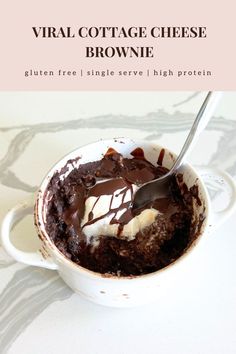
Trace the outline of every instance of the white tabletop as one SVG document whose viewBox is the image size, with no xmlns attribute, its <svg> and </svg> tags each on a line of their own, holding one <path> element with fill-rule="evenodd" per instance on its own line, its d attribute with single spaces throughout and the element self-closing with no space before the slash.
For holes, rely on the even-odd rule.
<svg viewBox="0 0 236 354">
<path fill-rule="evenodd" d="M 177 286 L 173 288 L 158 303 L 130 309 L 116 309 L 103 307 L 83 300 L 69 289 L 54 271 L 24 265 L 14 262 L 0 247 L 0 353 L 19 354 L 62 354 L 66 353 L 75 354 L 158 354 L 232 354 L 236 352 L 236 339 L 235 335 L 236 321 L 236 240 L 235 236 L 236 222 L 234 213 L 214 234 L 209 236 L 204 245 L 196 254 L 190 268 Z M 0 191 L 1 201 L 0 218 L 2 219 L 10 208 L 36 190 L 44 176 L 51 166 L 64 155 L 77 147 L 96 140 L 121 136 L 151 140 L 179 152 L 194 117 L 206 93 L 182 92 L 34 92 L 0 92 Z M 202 134 L 189 159 L 193 165 L 216 166 L 236 177 L 236 92 L 226 92 L 206 130 Z M 14 229 L 15 242 L 25 250 L 34 247 L 35 234 L 32 217 L 28 217 Z"/>
</svg>

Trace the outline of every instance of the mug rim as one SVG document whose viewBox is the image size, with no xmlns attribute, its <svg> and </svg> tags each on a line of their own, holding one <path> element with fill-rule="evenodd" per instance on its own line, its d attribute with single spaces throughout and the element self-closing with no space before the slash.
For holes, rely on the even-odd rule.
<svg viewBox="0 0 236 354">
<path fill-rule="evenodd" d="M 39 210 L 39 204 L 42 199 L 42 208 L 44 203 L 45 192 L 50 181 L 53 175 L 57 170 L 58 167 L 63 168 L 70 159 L 70 157 L 77 153 L 82 149 L 92 145 L 96 145 L 100 143 L 113 143 L 118 140 L 122 140 L 122 144 L 129 142 L 140 145 L 140 146 L 147 145 L 152 148 L 163 149 L 168 153 L 171 158 L 176 159 L 177 155 L 167 148 L 154 142 L 150 142 L 140 139 L 135 140 L 133 139 L 121 137 L 110 139 L 101 139 L 97 141 L 86 144 L 75 149 L 68 153 L 56 162 L 43 179 L 37 192 L 34 210 L 34 220 L 38 236 L 54 255 L 55 259 L 67 264 L 71 268 L 76 271 L 82 272 L 85 275 L 98 279 L 110 281 L 128 280 L 140 280 L 155 277 L 173 268 L 172 266 L 178 264 L 188 256 L 202 238 L 203 234 L 207 232 L 209 226 L 210 202 L 208 193 L 204 183 L 194 167 L 188 163 L 184 163 L 184 169 L 188 168 L 198 181 L 204 194 L 204 207 L 207 212 L 198 236 L 192 242 L 188 248 L 175 260 L 164 267 L 153 272 L 139 275 L 118 276 L 107 273 L 100 273 L 86 268 L 74 262 L 68 258 L 59 250 L 46 231 L 44 227 L 42 231 L 42 224 L 45 225 L 42 215 L 42 210 Z M 65 159 L 66 161 L 63 166 L 62 164 Z M 39 216 L 41 213 L 41 219 Z"/>
</svg>

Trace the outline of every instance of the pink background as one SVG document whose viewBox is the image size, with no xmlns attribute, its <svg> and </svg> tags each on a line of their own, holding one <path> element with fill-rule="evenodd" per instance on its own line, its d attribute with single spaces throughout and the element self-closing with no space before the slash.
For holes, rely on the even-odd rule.
<svg viewBox="0 0 236 354">
<path fill-rule="evenodd" d="M 190 1 L 183 0 L 175 1 L 150 1 L 140 2 L 132 0 L 128 1 L 76 1 L 72 0 L 65 2 L 54 1 L 7 0 L 0 15 L 1 36 L 0 73 L 0 90 L 162 90 L 177 90 L 192 89 L 203 90 L 210 89 L 231 90 L 236 89 L 235 79 L 236 75 L 235 65 L 236 61 L 235 38 L 235 0 L 215 1 L 206 0 Z M 207 26 L 207 39 L 165 39 L 157 40 L 152 38 L 138 39 L 101 39 L 89 40 L 77 38 L 71 39 L 35 39 L 32 29 L 33 26 L 70 26 L 76 29 L 82 26 L 145 26 L 149 28 L 156 26 Z M 169 77 L 165 78 L 157 77 L 95 77 L 91 78 L 69 77 L 65 78 L 51 77 L 24 77 L 25 70 L 78 70 L 85 70 L 152 70 L 168 69 L 175 70 L 212 70 L 212 76 L 188 77 Z M 102 59 L 85 57 L 85 46 L 154 46 L 155 58 L 112 58 Z"/>
</svg>

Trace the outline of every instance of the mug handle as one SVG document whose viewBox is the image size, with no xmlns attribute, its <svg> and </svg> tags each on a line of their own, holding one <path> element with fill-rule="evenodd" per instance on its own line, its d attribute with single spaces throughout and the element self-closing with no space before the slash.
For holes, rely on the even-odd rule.
<svg viewBox="0 0 236 354">
<path fill-rule="evenodd" d="M 210 218 L 211 231 L 215 230 L 227 219 L 231 216 L 236 209 L 236 181 L 226 172 L 222 171 L 217 168 L 213 168 L 201 167 L 196 169 L 197 170 L 205 183 L 208 190 L 212 189 L 209 187 L 214 187 L 215 191 L 221 189 L 227 195 L 228 203 L 223 209 L 218 211 L 214 210 L 216 202 L 210 195 L 212 203 L 213 209 L 211 213 Z"/>
<path fill-rule="evenodd" d="M 2 223 L 1 232 L 1 239 L 3 247 L 10 256 L 17 261 L 26 264 L 54 270 L 56 270 L 58 267 L 53 261 L 51 257 L 48 254 L 43 248 L 43 246 L 34 252 L 27 252 L 20 250 L 14 246 L 10 238 L 11 231 L 16 223 L 21 220 L 28 215 L 33 215 L 34 211 L 34 195 L 31 195 L 28 199 L 18 204 L 7 213 Z"/>
</svg>

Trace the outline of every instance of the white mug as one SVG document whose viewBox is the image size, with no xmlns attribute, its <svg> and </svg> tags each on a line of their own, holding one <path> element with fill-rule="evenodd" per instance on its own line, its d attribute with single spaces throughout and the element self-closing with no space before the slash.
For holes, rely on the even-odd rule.
<svg viewBox="0 0 236 354">
<path fill-rule="evenodd" d="M 83 297 L 93 302 L 108 306 L 119 307 L 135 306 L 157 300 L 160 290 L 173 285 L 176 273 L 185 267 L 189 258 L 200 241 L 204 238 L 229 216 L 234 211 L 236 204 L 236 185 L 233 179 L 226 173 L 210 168 L 204 170 L 204 176 L 198 173 L 189 164 L 185 164 L 180 170 L 183 175 L 183 179 L 187 186 L 197 185 L 202 205 L 198 206 L 196 202 L 194 215 L 198 218 L 201 213 L 205 212 L 205 219 L 201 226 L 199 236 L 177 260 L 164 268 L 152 273 L 138 276 L 122 277 L 100 274 L 84 268 L 65 257 L 58 249 L 51 240 L 45 229 L 45 218 L 47 207 L 44 196 L 49 182 L 54 173 L 61 170 L 65 165 L 69 165 L 69 170 L 65 172 L 64 177 L 74 168 L 88 162 L 100 160 L 110 147 L 121 153 L 125 157 L 131 158 L 130 152 L 139 147 L 143 149 L 146 159 L 155 165 L 160 152 L 163 147 L 147 141 L 134 141 L 130 139 L 118 138 L 110 140 L 99 141 L 79 148 L 69 154 L 59 161 L 49 172 L 42 182 L 36 197 L 32 196 L 28 201 L 21 203 L 8 212 L 3 221 L 1 233 L 2 243 L 6 251 L 17 261 L 30 265 L 56 270 L 68 286 Z M 38 235 L 41 240 L 41 246 L 39 250 L 33 253 L 21 251 L 14 246 L 10 238 L 10 233 L 16 221 L 33 212 Z M 220 179 L 223 188 L 231 191 L 229 205 L 223 210 L 215 213 L 212 208 L 212 203 L 204 183 L 206 177 L 216 181 Z M 169 168 L 173 165 L 176 155 L 165 148 L 165 153 L 162 166 Z M 72 163 L 66 164 L 71 159 Z"/>
</svg>

